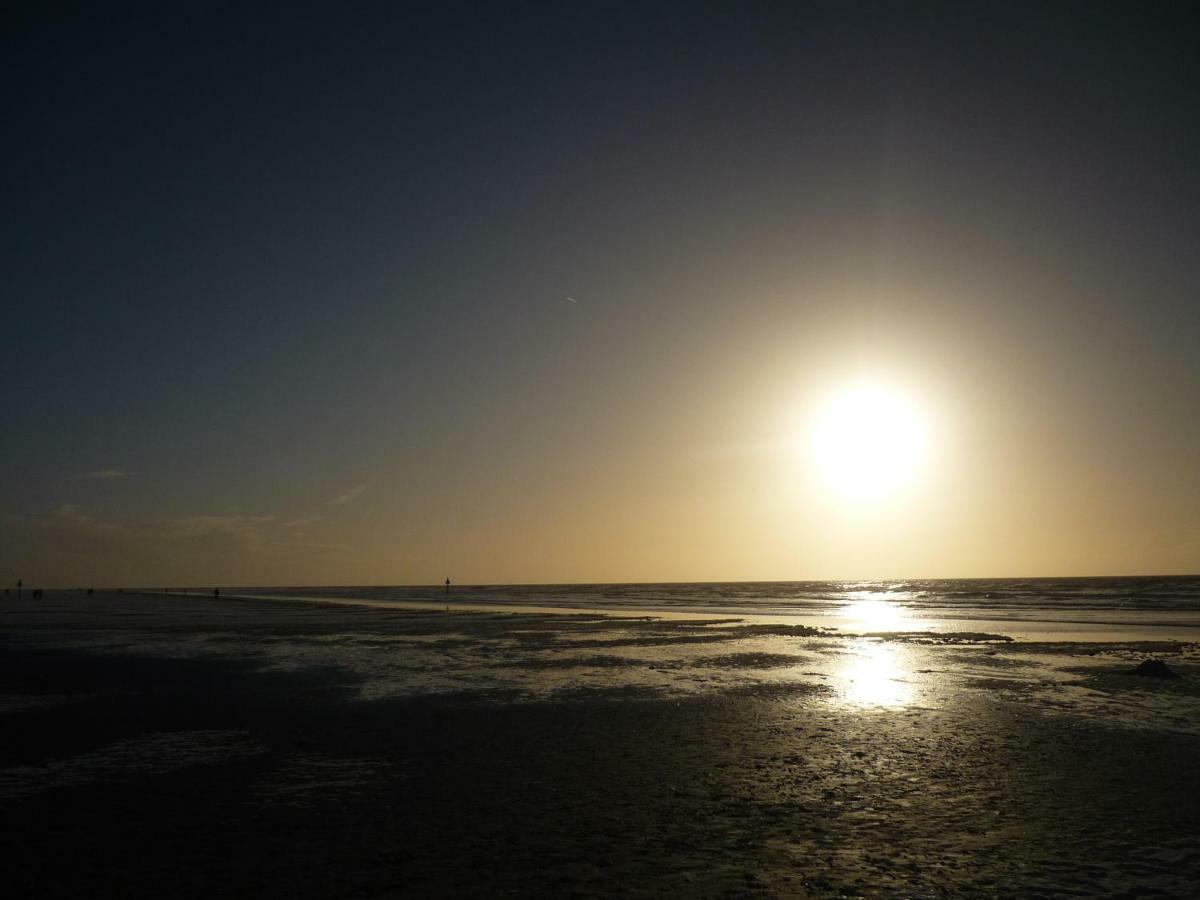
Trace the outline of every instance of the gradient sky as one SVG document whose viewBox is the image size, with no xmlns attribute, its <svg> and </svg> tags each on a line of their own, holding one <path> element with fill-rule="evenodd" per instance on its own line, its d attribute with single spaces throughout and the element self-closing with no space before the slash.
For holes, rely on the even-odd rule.
<svg viewBox="0 0 1200 900">
<path fill-rule="evenodd" d="M 1200 57 L 1192 4 L 834 3 L 231 5 L 198 2 L 151 9 L 9 13 L 3 23 L 5 356 L 0 454 L 0 578 L 32 584 L 248 584 L 641 581 L 1172 573 L 1200 571 Z M 805 451 L 806 418 L 824 393 L 866 377 L 904 389 L 934 424 L 920 483 L 878 504 L 846 505 L 814 479 Z"/>
</svg>

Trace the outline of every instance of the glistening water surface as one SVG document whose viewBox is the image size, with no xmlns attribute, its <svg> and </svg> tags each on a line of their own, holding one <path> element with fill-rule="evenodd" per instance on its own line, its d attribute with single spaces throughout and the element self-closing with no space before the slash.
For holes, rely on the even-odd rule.
<svg viewBox="0 0 1200 900">
<path fill-rule="evenodd" d="M 222 592 L 243 596 L 355 602 L 374 605 L 429 608 L 449 606 L 460 610 L 591 611 L 617 615 L 737 615 L 749 622 L 798 621 L 847 633 L 887 633 L 905 631 L 998 631 L 1023 638 L 1086 640 L 1154 639 L 1161 631 L 1165 639 L 1200 640 L 1200 577 L 1195 576 L 1090 578 L 890 580 L 886 581 L 542 585 L 483 585 L 417 586 L 229 587 Z M 210 588 L 176 589 L 208 593 Z"/>
</svg>

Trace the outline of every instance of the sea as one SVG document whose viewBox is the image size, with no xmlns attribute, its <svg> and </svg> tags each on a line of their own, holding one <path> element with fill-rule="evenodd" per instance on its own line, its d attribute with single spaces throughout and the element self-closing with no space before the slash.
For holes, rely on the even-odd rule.
<svg viewBox="0 0 1200 900">
<path fill-rule="evenodd" d="M 428 603 L 632 613 L 639 611 L 695 614 L 830 617 L 852 610 L 885 607 L 911 619 L 970 619 L 1158 625 L 1200 626 L 1200 576 L 1130 576 L 1110 577 L 880 580 L 876 581 L 788 581 L 766 582 L 474 585 L 400 586 L 243 587 L 221 588 L 226 595 L 367 602 L 373 605 Z"/>
</svg>

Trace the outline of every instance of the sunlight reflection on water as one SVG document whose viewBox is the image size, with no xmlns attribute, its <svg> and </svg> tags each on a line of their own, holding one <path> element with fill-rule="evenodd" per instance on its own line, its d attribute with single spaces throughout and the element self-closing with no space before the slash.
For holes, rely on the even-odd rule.
<svg viewBox="0 0 1200 900">
<path fill-rule="evenodd" d="M 849 595 L 849 602 L 838 609 L 837 614 L 847 621 L 847 626 L 862 632 L 873 633 L 918 630 L 923 630 L 926 626 L 912 616 L 904 606 L 890 599 L 884 599 L 876 592 L 861 592 Z M 892 596 L 908 596 L 906 593 Z"/>
<path fill-rule="evenodd" d="M 909 681 L 911 675 L 902 648 L 875 640 L 859 640 L 851 643 L 835 676 L 838 681 L 841 700 L 850 705 L 876 707 L 899 707 L 909 705 L 914 699 L 913 687 Z"/>
</svg>

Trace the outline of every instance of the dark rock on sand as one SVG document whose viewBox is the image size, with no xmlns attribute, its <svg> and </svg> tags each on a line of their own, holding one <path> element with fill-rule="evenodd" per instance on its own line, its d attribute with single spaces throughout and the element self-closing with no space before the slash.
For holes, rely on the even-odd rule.
<svg viewBox="0 0 1200 900">
<path fill-rule="evenodd" d="M 1163 660 L 1147 659 L 1140 663 L 1132 672 L 1132 674 L 1145 677 L 1164 678 L 1175 678 L 1179 677 Z"/>
</svg>

